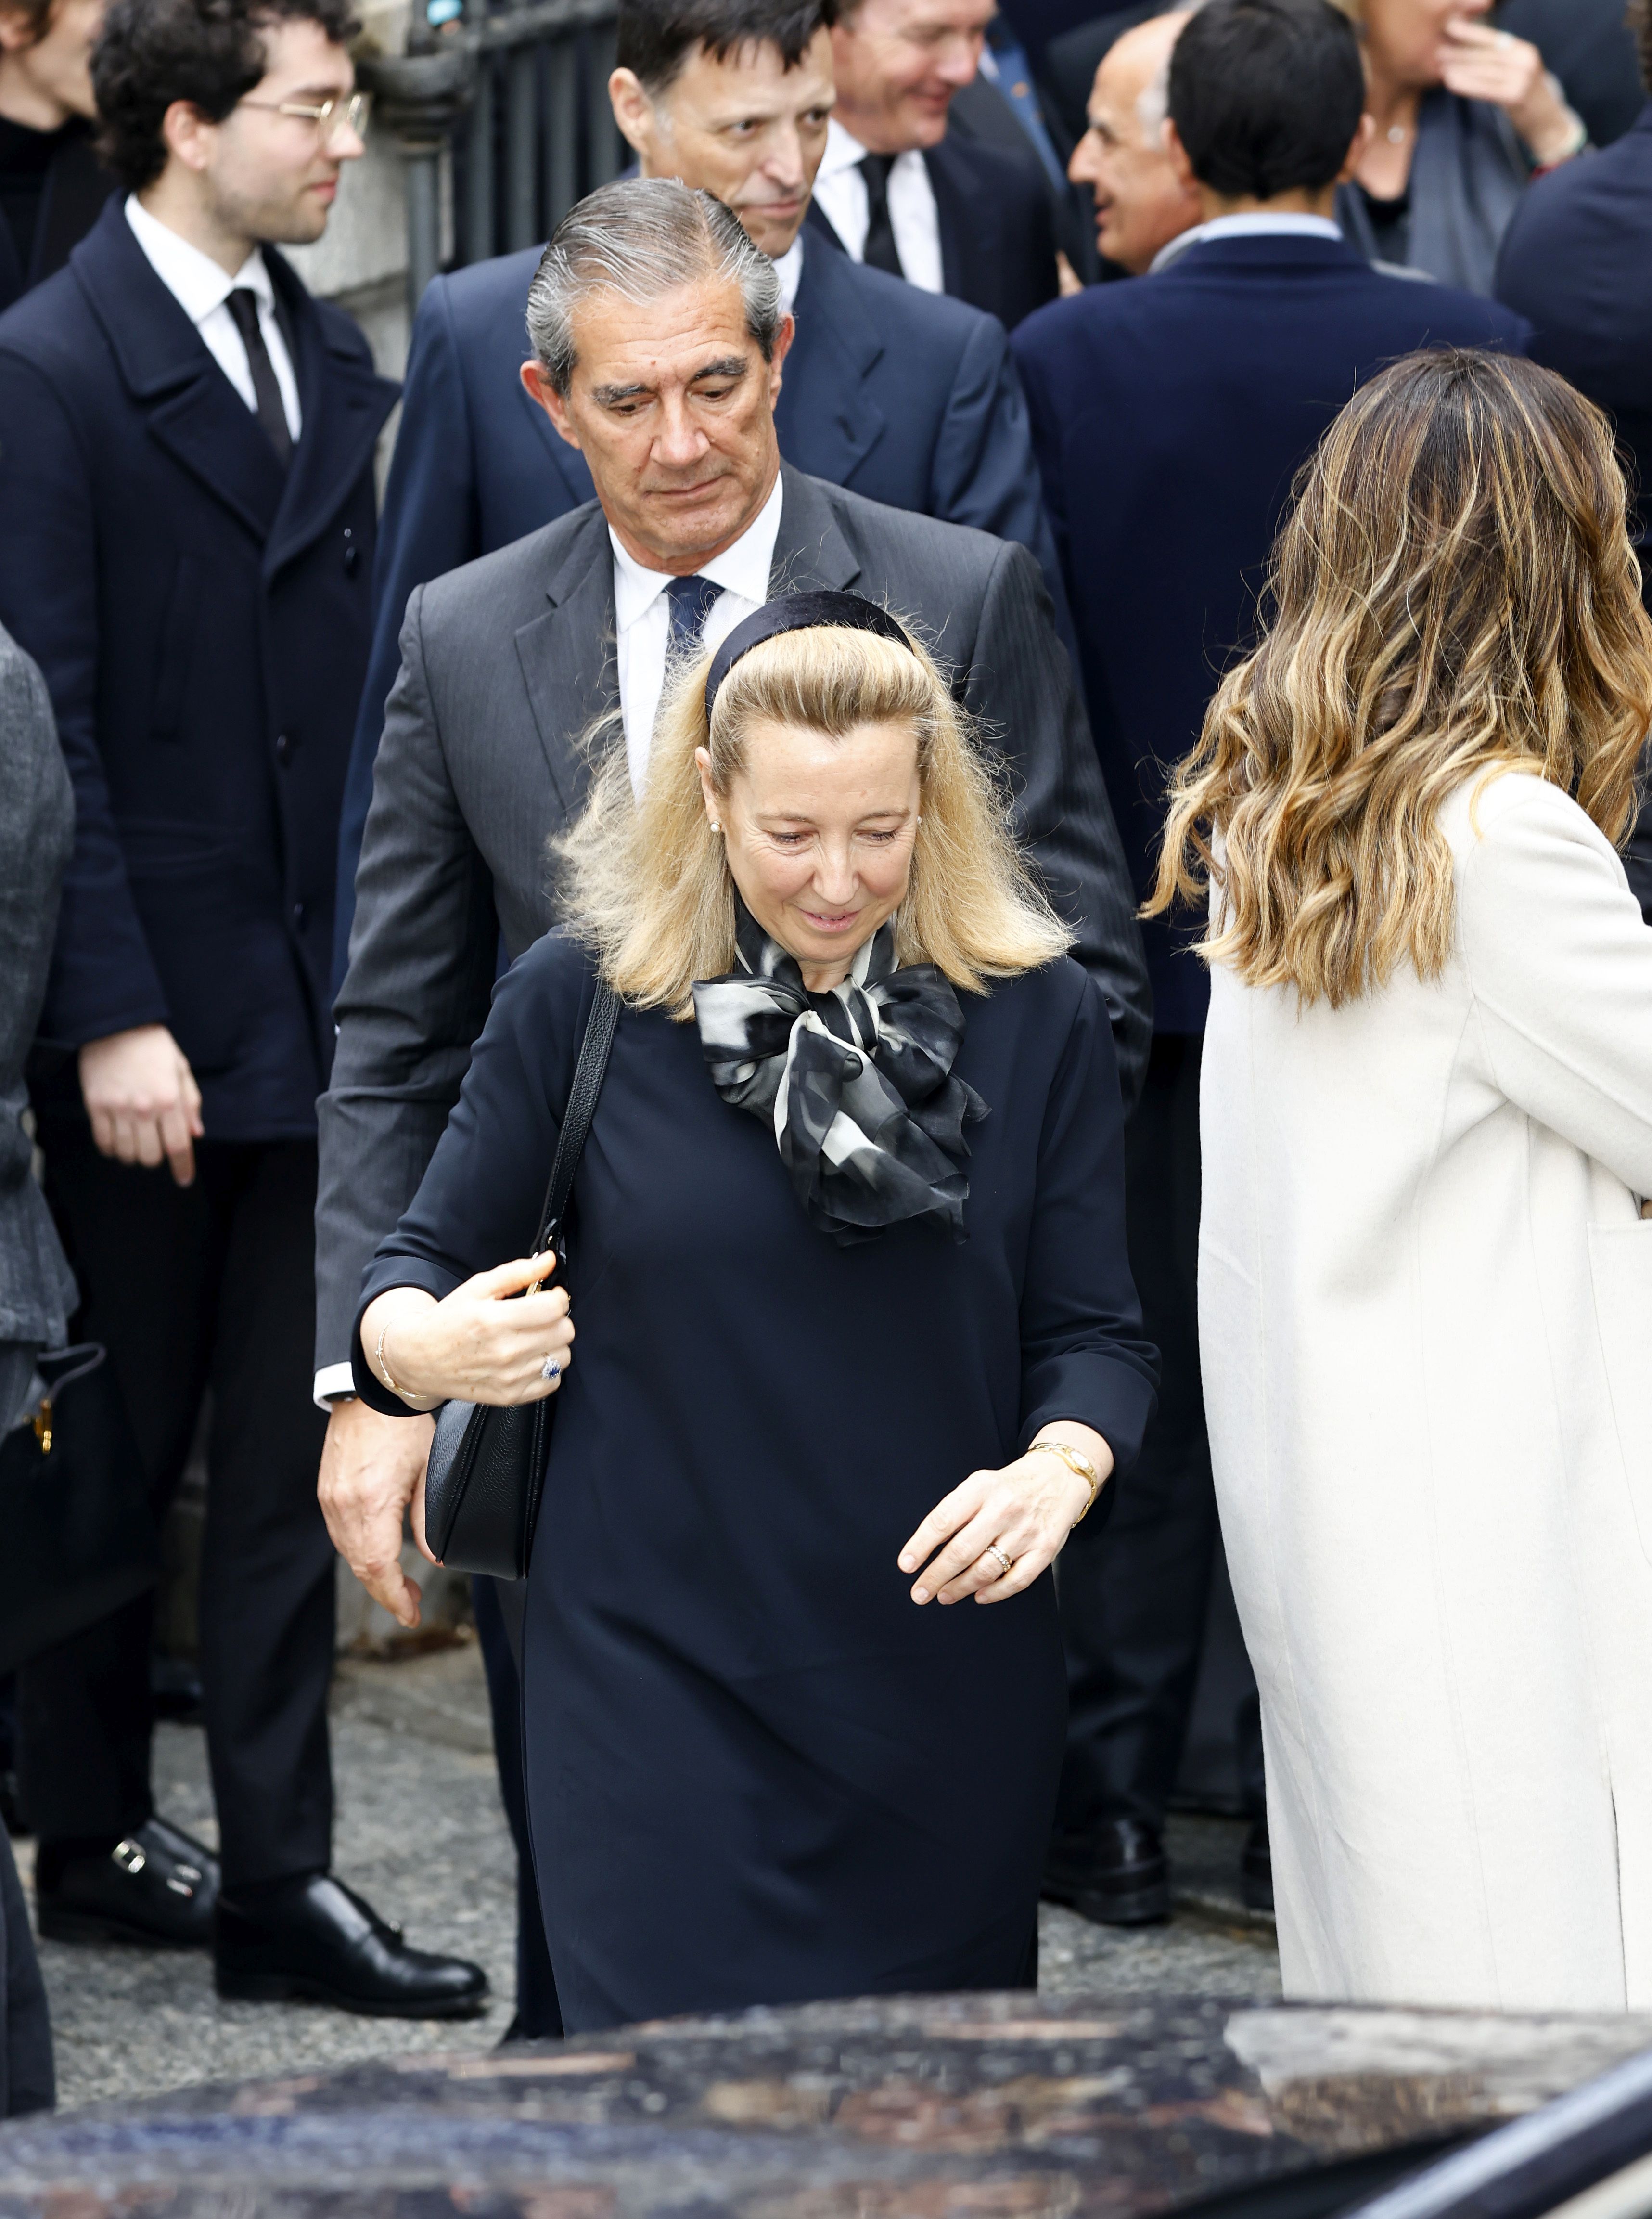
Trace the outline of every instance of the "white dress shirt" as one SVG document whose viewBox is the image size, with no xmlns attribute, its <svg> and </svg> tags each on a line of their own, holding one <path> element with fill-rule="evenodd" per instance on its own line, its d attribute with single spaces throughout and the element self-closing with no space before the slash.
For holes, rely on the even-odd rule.
<svg viewBox="0 0 1652 2219">
<path fill-rule="evenodd" d="M 614 569 L 618 680 L 628 761 L 634 789 L 641 791 L 666 673 L 670 616 L 668 575 L 644 568 L 626 552 L 610 529 Z M 737 623 L 767 601 L 784 493 L 779 475 L 771 493 L 755 520 L 729 549 L 702 565 L 699 573 L 723 588 L 708 612 L 702 634 L 703 644 L 714 650 Z M 328 1408 L 333 1397 L 354 1395 L 351 1365 L 345 1363 L 325 1366 L 315 1374 L 313 1391 L 317 1404 Z"/>
<path fill-rule="evenodd" d="M 231 291 L 244 288 L 253 292 L 258 305 L 259 326 L 276 380 L 290 435 L 295 444 L 301 431 L 301 413 L 294 366 L 275 314 L 273 286 L 259 248 L 255 247 L 235 276 L 230 276 L 216 263 L 144 208 L 134 195 L 125 201 L 126 219 L 150 264 L 199 331 L 201 337 L 248 408 L 256 413 L 256 398 L 245 345 L 227 304 Z"/>
<path fill-rule="evenodd" d="M 1218 217 L 1194 227 L 1177 237 L 1162 248 L 1151 264 L 1149 275 L 1170 266 L 1187 251 L 1201 243 L 1225 239 L 1273 235 L 1341 239 L 1340 227 L 1331 219 L 1301 213 L 1247 213 Z"/>
<path fill-rule="evenodd" d="M 641 792 L 666 674 L 670 615 L 668 574 L 644 568 L 626 552 L 610 528 L 614 568 L 618 681 L 628 759 L 634 791 Z M 782 507 L 782 485 L 778 475 L 772 492 L 754 521 L 730 547 L 700 567 L 699 574 L 723 588 L 708 612 L 701 637 L 705 646 L 713 650 L 738 623 L 766 601 Z"/>
<path fill-rule="evenodd" d="M 804 250 L 804 234 L 801 229 L 785 254 L 774 259 L 774 268 L 779 283 L 781 312 L 788 316 L 794 314 L 796 298 L 802 275 Z"/>
<path fill-rule="evenodd" d="M 891 223 L 904 274 L 909 282 L 933 294 L 945 291 L 939 221 L 934 192 L 921 151 L 910 150 L 896 157 L 889 174 L 887 194 Z M 862 262 L 870 214 L 866 179 L 858 165 L 868 151 L 834 117 L 829 124 L 827 146 L 815 183 L 814 196 L 853 259 Z"/>
</svg>

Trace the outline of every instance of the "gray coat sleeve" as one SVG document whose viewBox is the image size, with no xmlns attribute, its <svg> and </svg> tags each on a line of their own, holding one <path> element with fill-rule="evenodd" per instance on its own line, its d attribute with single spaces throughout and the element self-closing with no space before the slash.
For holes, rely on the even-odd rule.
<svg viewBox="0 0 1652 2219">
<path fill-rule="evenodd" d="M 1097 982 L 1109 1012 L 1127 1113 L 1140 1095 L 1151 1040 L 1151 998 L 1131 879 L 1069 656 L 1054 635 L 1051 604 L 1034 559 L 1022 546 L 1003 544 L 986 587 L 964 699 L 1009 768 L 1018 830 L 1061 914 L 1078 935 L 1075 954 Z"/>
<path fill-rule="evenodd" d="M 500 938 L 490 874 L 461 811 L 451 784 L 425 664 L 422 586 L 413 594 L 401 635 L 401 669 L 388 698 L 357 881 L 357 906 L 346 975 L 334 1009 L 338 1034 L 330 1088 L 319 1104 L 320 1180 L 317 1206 L 317 1371 L 350 1360 L 349 1339 L 364 1268 L 415 1192 L 457 1097 L 488 1007 Z"/>
<path fill-rule="evenodd" d="M 45 1202 L 31 1173 L 32 1144 L 20 1120 L 28 1098 L 23 1070 L 45 993 L 64 874 L 73 844 L 74 801 L 45 681 L 34 662 L 0 628 L 0 1343 L 60 1346 L 77 1293 Z"/>
</svg>

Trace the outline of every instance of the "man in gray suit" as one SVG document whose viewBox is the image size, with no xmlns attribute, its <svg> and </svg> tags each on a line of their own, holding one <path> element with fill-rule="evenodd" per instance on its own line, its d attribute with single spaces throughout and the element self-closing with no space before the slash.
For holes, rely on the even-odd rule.
<svg viewBox="0 0 1652 2219">
<path fill-rule="evenodd" d="M 350 1399 L 349 1343 L 363 1267 L 413 1196 L 458 1094 L 503 949 L 514 960 L 554 920 L 551 842 L 581 806 L 593 733 L 624 747 L 640 785 L 668 656 L 717 642 L 774 589 L 848 587 L 887 605 L 923 633 L 1005 760 L 1022 832 L 1109 1005 L 1127 1101 L 1139 1087 L 1151 1024 L 1133 892 L 1078 694 L 1035 559 L 1019 544 L 874 503 L 780 464 L 772 417 L 791 334 L 773 264 L 719 202 L 669 179 L 634 179 L 604 187 L 569 214 L 545 254 L 530 295 L 527 391 L 588 463 L 599 499 L 534 534 L 414 591 L 408 605 L 367 820 L 332 1085 L 320 1106 L 317 1395 L 332 1403 L 320 1489 L 330 1531 L 359 1579 L 405 1624 L 418 1621 L 418 1594 L 398 1563 L 403 1515 L 424 1464 L 429 1421 L 383 1418 Z"/>
</svg>

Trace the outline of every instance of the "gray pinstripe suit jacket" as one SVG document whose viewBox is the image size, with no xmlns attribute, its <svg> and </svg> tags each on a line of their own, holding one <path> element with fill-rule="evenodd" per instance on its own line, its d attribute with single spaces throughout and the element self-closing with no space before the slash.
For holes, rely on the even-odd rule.
<svg viewBox="0 0 1652 2219">
<path fill-rule="evenodd" d="M 618 705 L 612 553 L 601 508 L 593 502 L 531 536 L 414 591 L 401 635 L 401 669 L 388 700 L 359 869 L 348 971 L 335 1008 L 339 1030 L 330 1090 L 320 1103 L 320 1188 L 318 1206 L 318 1370 L 345 1360 L 363 1269 L 414 1193 L 458 1092 L 488 1009 L 500 939 L 512 960 L 553 922 L 553 888 L 546 844 L 579 810 L 588 777 L 580 736 Z M 1149 999 L 1130 880 L 1074 677 L 1056 634 L 1037 561 L 1020 544 L 872 501 L 783 466 L 784 496 L 770 589 L 853 588 L 916 622 L 1009 765 L 1021 833 L 1079 939 L 1076 953 L 1100 985 L 1111 1013 L 1127 1104 L 1138 1093 L 1151 1032 Z"/>
</svg>

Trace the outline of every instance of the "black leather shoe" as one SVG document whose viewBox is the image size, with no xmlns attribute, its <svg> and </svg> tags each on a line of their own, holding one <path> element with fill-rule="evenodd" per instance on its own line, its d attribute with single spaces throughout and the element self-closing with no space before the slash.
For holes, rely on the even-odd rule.
<svg viewBox="0 0 1652 2219">
<path fill-rule="evenodd" d="M 1253 1911 L 1273 1912 L 1275 1906 L 1271 1873 L 1270 1844 L 1266 1816 L 1253 1822 L 1243 1851 L 1241 1867 L 1241 1892 L 1245 1906 Z"/>
<path fill-rule="evenodd" d="M 220 1998 L 247 2000 L 312 2000 L 368 2016 L 425 2019 L 469 2018 L 486 2011 L 489 1998 L 486 1973 L 474 1962 L 415 1951 L 356 1893 L 327 1874 L 309 1875 L 243 1906 L 225 1897 L 219 1902 L 214 1949 L 215 1986 Z"/>
<path fill-rule="evenodd" d="M 1107 1821 L 1088 1836 L 1057 1835 L 1051 1840 L 1041 1891 L 1046 1897 L 1070 1905 L 1091 1922 L 1113 1926 L 1133 1926 L 1167 1920 L 1171 1910 L 1168 1863 L 1158 1831 L 1139 1821 L 1126 1818 Z"/>
<path fill-rule="evenodd" d="M 220 1880 L 218 1861 L 204 1845 L 159 1817 L 153 1817 L 105 1855 L 73 1858 L 64 1865 L 49 1886 L 37 1887 L 38 1930 L 47 1939 L 73 1943 L 127 1943 L 149 1947 L 208 1948 Z"/>
</svg>

